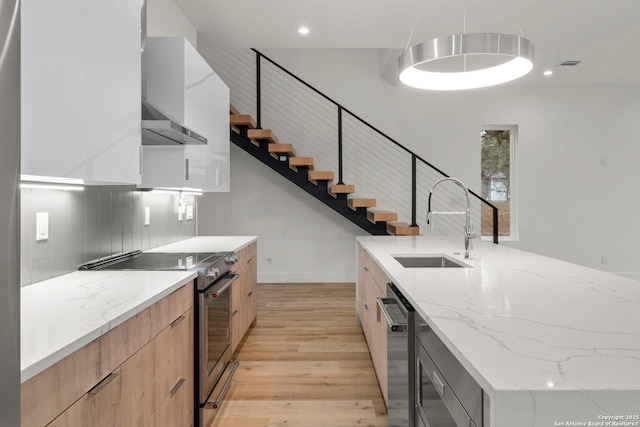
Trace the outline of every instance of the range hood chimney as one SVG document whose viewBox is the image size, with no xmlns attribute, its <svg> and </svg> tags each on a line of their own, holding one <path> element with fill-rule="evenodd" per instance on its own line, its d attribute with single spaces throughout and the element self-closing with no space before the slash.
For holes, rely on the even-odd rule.
<svg viewBox="0 0 640 427">
<path fill-rule="evenodd" d="M 173 120 L 168 117 L 147 101 L 146 72 L 147 71 L 146 56 L 147 22 L 147 0 L 141 0 L 141 36 L 142 96 L 142 145 L 202 145 L 207 144 L 207 139 L 203 136 L 185 127 L 181 124 Z"/>
</svg>

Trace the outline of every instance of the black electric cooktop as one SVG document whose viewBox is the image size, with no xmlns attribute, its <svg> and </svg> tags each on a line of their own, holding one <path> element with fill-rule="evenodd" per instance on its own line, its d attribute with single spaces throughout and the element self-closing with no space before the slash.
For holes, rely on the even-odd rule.
<svg viewBox="0 0 640 427">
<path fill-rule="evenodd" d="M 230 252 L 206 253 L 186 252 L 176 253 L 154 252 L 141 252 L 138 251 L 101 260 L 83 265 L 80 269 L 89 270 L 184 270 L 211 265 L 225 258 Z"/>
</svg>

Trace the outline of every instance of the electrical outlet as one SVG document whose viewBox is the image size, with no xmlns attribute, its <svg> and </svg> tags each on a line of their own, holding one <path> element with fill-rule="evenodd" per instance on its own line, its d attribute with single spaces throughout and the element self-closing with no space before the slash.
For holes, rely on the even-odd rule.
<svg viewBox="0 0 640 427">
<path fill-rule="evenodd" d="M 150 224 L 150 207 L 145 207 L 144 210 L 144 224 L 145 226 L 149 226 Z"/>
<path fill-rule="evenodd" d="M 601 258 L 601 264 L 603 265 L 607 265 L 607 257 L 604 255 L 602 255 Z"/>
<path fill-rule="evenodd" d="M 36 241 L 41 241 L 48 240 L 49 234 L 49 216 L 48 212 L 37 212 L 36 215 Z"/>
</svg>

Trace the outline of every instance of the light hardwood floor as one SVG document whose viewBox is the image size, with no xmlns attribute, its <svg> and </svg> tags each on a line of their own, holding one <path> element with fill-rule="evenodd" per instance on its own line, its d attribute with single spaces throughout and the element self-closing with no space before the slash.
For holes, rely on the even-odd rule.
<svg viewBox="0 0 640 427">
<path fill-rule="evenodd" d="M 387 426 L 386 410 L 361 328 L 355 324 L 355 285 L 345 284 L 258 284 L 258 314 L 257 321 L 238 348 L 235 358 L 240 364 L 226 399 L 214 423 L 214 427 L 324 427 Z"/>
</svg>

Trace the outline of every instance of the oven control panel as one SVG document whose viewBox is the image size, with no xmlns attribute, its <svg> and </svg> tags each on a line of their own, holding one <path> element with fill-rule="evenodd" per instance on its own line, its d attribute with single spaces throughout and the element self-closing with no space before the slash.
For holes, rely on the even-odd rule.
<svg viewBox="0 0 640 427">
<path fill-rule="evenodd" d="M 225 258 L 225 262 L 228 264 L 235 264 L 238 260 L 238 258 L 236 254 L 235 253 L 233 254 L 227 255 Z"/>
<path fill-rule="evenodd" d="M 216 267 L 210 267 L 212 268 L 208 268 L 206 272 L 207 278 L 211 279 L 215 279 L 219 277 L 220 275 L 220 269 Z"/>
</svg>

